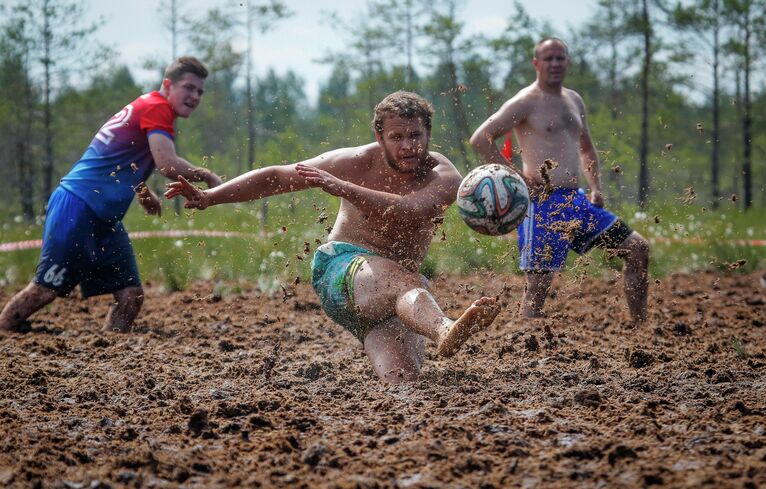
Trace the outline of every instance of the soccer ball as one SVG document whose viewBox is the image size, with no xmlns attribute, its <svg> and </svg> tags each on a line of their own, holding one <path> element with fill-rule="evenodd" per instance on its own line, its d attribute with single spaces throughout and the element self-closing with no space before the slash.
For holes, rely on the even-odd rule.
<svg viewBox="0 0 766 489">
<path fill-rule="evenodd" d="M 517 227 L 524 219 L 529 203 L 529 191 L 524 181 L 512 170 L 507 166 L 496 164 L 486 164 L 473 169 L 463 180 L 459 188 L 457 198 L 457 204 L 460 215 L 469 227 L 480 233 L 488 235 L 502 235 L 508 233 Z"/>
</svg>

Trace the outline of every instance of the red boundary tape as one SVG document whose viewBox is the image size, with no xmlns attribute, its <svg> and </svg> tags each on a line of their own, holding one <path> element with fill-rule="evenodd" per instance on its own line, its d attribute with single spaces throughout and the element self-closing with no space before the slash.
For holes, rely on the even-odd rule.
<svg viewBox="0 0 766 489">
<path fill-rule="evenodd" d="M 200 237 L 220 237 L 229 238 L 233 237 L 246 238 L 251 238 L 258 237 L 258 235 L 251 233 L 220 231 L 198 230 L 166 230 L 164 231 L 140 231 L 128 233 L 131 239 L 140 239 L 160 237 L 161 238 L 179 238 L 199 236 Z M 42 240 L 38 239 L 36 240 L 30 240 L 6 243 L 0 243 L 0 252 L 16 251 L 30 249 L 42 248 Z"/>
</svg>

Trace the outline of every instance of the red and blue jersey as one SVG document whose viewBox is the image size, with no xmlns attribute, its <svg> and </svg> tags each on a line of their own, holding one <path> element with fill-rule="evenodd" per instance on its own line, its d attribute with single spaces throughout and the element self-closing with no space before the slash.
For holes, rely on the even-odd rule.
<svg viewBox="0 0 766 489">
<path fill-rule="evenodd" d="M 93 211 L 98 217 L 110 223 L 121 220 L 131 203 L 137 186 L 149 177 L 155 165 L 148 141 L 149 134 L 160 133 L 172 139 L 174 134 L 174 112 L 168 102 L 157 90 L 141 96 L 126 106 L 103 125 L 93 139 L 81 158 L 61 181 L 61 187 L 81 198 Z"/>
</svg>

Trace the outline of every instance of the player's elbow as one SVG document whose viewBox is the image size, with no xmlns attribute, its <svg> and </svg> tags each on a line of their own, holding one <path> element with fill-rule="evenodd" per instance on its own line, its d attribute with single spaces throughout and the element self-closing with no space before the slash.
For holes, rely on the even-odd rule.
<svg viewBox="0 0 766 489">
<path fill-rule="evenodd" d="M 473 133 L 474 134 L 470 137 L 469 142 L 472 147 L 478 150 L 489 143 L 493 140 L 480 128 Z"/>
<path fill-rule="evenodd" d="M 160 174 L 167 178 L 175 180 L 178 176 L 179 172 L 175 163 L 175 159 L 169 158 L 155 158 L 155 165 Z"/>
</svg>

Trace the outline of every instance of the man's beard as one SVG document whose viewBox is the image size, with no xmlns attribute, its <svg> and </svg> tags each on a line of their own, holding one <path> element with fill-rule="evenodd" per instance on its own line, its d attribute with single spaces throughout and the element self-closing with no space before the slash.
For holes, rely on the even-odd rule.
<svg viewBox="0 0 766 489">
<path fill-rule="evenodd" d="M 429 154 L 427 149 L 416 155 L 418 158 L 418 165 L 412 169 L 405 169 L 400 166 L 396 158 L 389 152 L 387 148 L 383 144 L 384 157 L 390 168 L 400 173 L 422 173 L 426 171 L 425 165 L 424 164 Z"/>
</svg>

